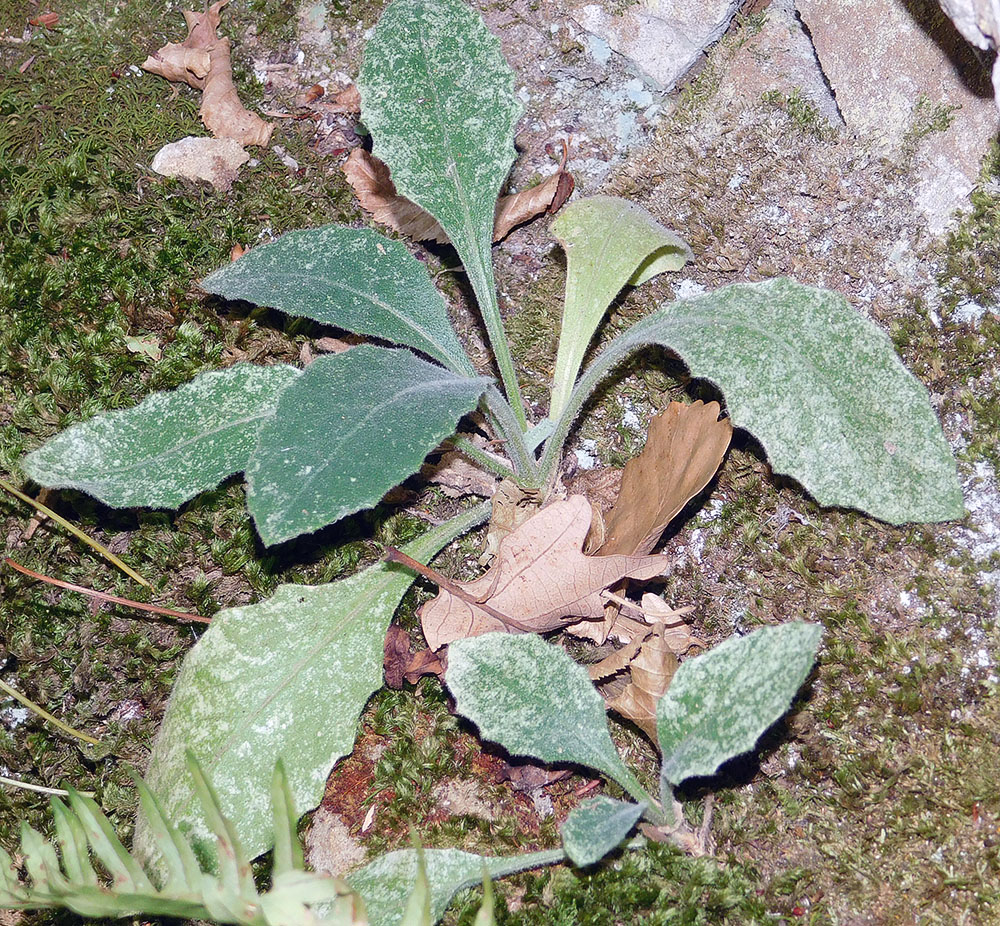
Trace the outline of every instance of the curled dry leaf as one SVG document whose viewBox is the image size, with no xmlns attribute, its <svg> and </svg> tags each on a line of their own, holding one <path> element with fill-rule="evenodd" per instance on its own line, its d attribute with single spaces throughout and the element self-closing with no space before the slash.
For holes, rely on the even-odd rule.
<svg viewBox="0 0 1000 926">
<path fill-rule="evenodd" d="M 343 167 L 344 174 L 354 190 L 363 209 L 370 213 L 375 221 L 415 240 L 448 243 L 448 237 L 437 221 L 419 206 L 397 193 L 387 165 L 364 149 L 356 148 L 349 156 Z M 574 184 L 572 176 L 566 171 L 564 162 L 557 172 L 538 185 L 512 195 L 499 197 L 492 240 L 500 241 L 516 227 L 544 213 L 552 214 L 560 208 L 572 191 Z"/>
<path fill-rule="evenodd" d="M 496 476 L 470 463 L 459 451 L 452 451 L 445 452 L 436 463 L 426 463 L 421 468 L 421 474 L 428 482 L 438 485 L 447 497 L 456 498 L 471 495 L 486 497 L 492 496 L 496 488 L 497 480 Z"/>
<path fill-rule="evenodd" d="M 650 551 L 671 521 L 709 482 L 717 471 L 731 440 L 732 426 L 728 418 L 719 420 L 720 405 L 698 401 L 690 405 L 675 402 L 651 420 L 646 445 L 641 453 L 626 464 L 617 501 L 604 518 L 604 539 L 597 551 L 598 555 L 644 554 Z M 603 623 L 585 623 L 567 628 L 570 632 L 602 644 L 619 621 L 620 607 L 610 603 Z"/>
<path fill-rule="evenodd" d="M 489 565 L 497 555 L 503 539 L 537 512 L 541 501 L 541 494 L 536 490 L 525 490 L 511 480 L 505 479 L 497 485 L 493 497 L 492 510 L 483 552 L 479 559 L 480 565 Z"/>
<path fill-rule="evenodd" d="M 719 420 L 720 405 L 698 401 L 689 405 L 674 402 L 651 420 L 646 444 L 642 452 L 626 464 L 618 500 L 606 517 L 606 539 L 598 551 L 600 555 L 649 553 L 671 521 L 695 495 L 702 491 L 718 470 L 730 442 L 733 428 L 728 418 Z"/>
<path fill-rule="evenodd" d="M 521 629 L 540 632 L 556 629 L 575 619 L 602 619 L 603 611 L 602 591 L 625 577 L 644 580 L 660 575 L 668 561 L 663 556 L 585 556 L 581 550 L 591 522 L 591 504 L 580 495 L 546 506 L 502 540 L 494 565 L 480 578 L 470 583 L 455 583 L 463 592 L 462 598 L 442 588 L 436 598 L 422 606 L 420 613 L 424 633 L 430 647 L 435 650 L 453 640 L 494 631 L 509 631 L 512 627 L 497 617 L 509 617 Z"/>
<path fill-rule="evenodd" d="M 635 723 L 655 742 L 657 741 L 656 724 L 656 704 L 666 691 L 678 666 L 677 658 L 664 637 L 664 624 L 657 624 L 652 632 L 642 643 L 636 655 L 629 663 L 630 680 L 619 695 L 609 702 L 609 707 L 623 717 Z"/>
<path fill-rule="evenodd" d="M 218 38 L 217 31 L 221 18 L 220 12 L 231 0 L 218 0 L 205 12 L 183 11 L 188 30 L 188 37 L 181 43 L 168 43 L 144 61 L 142 68 L 174 82 L 183 82 L 203 92 L 200 115 L 204 124 L 216 138 L 231 138 L 243 145 L 267 145 L 274 126 L 245 109 L 239 99 L 232 80 L 231 51 L 229 38 Z"/>
</svg>

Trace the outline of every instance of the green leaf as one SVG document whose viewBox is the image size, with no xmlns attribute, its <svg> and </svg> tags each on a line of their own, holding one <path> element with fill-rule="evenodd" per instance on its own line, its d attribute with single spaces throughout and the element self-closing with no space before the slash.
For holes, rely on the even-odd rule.
<svg viewBox="0 0 1000 926">
<path fill-rule="evenodd" d="M 476 724 L 484 738 L 498 743 L 512 755 L 528 755 L 549 763 L 569 762 L 597 769 L 621 784 L 632 793 L 641 787 L 623 763 L 611 739 L 606 720 L 605 703 L 592 684 L 587 671 L 560 648 L 552 646 L 534 634 L 518 635 L 490 633 L 456 641 L 449 646 L 446 682 L 455 697 L 457 710 Z"/>
<path fill-rule="evenodd" d="M 105 413 L 65 430 L 25 458 L 22 464 L 25 473 L 42 486 L 79 489 L 114 507 L 176 507 L 200 492 L 214 487 L 229 475 L 244 470 L 262 425 L 273 415 L 281 391 L 301 375 L 300 371 L 287 365 L 257 366 L 243 363 L 223 371 L 203 374 L 172 392 L 154 393 L 132 409 Z"/>
<path fill-rule="evenodd" d="M 779 626 L 760 629 L 745 637 L 731 638 L 703 655 L 683 662 L 671 681 L 670 688 L 657 704 L 657 728 L 659 745 L 663 758 L 661 774 L 664 782 L 675 785 L 692 776 L 712 775 L 726 760 L 751 750 L 763 732 L 783 715 L 814 664 L 822 630 L 818 624 L 790 623 Z"/>
<path fill-rule="evenodd" d="M 362 118 L 373 137 L 373 153 L 389 166 L 396 189 L 435 217 L 456 248 L 476 294 L 506 390 L 524 430 L 523 409 L 496 298 L 491 251 L 496 201 L 515 158 L 514 127 L 522 108 L 513 95 L 514 74 L 502 56 L 498 40 L 487 29 L 480 16 L 460 0 L 395 0 L 386 10 L 366 46 L 358 86 L 362 98 Z"/>
<path fill-rule="evenodd" d="M 216 271 L 201 283 L 202 289 L 229 299 L 240 299 L 416 349 L 439 361 L 457 373 L 474 376 L 474 371 L 455 334 L 443 300 L 431 281 L 425 267 L 401 244 L 371 230 L 332 226 L 291 232 L 268 244 L 254 248 L 238 260 Z"/>
<path fill-rule="evenodd" d="M 733 423 L 750 431 L 761 441 L 775 471 L 795 477 L 820 505 L 857 508 L 892 524 L 948 520 L 963 517 L 964 506 L 955 463 L 923 385 L 905 369 L 884 332 L 851 308 L 841 295 L 782 278 L 759 284 L 735 284 L 698 297 L 666 305 L 612 342 L 585 373 L 550 445 L 560 446 L 574 413 L 607 372 L 639 348 L 656 343 L 676 351 L 689 366 L 692 376 L 710 380 L 722 388 Z"/>
<path fill-rule="evenodd" d="M 492 879 L 540 866 L 557 863 L 565 857 L 560 849 L 509 857 L 487 857 L 455 849 L 423 849 L 429 895 L 432 923 L 440 919 L 455 893 L 482 881 L 485 869 Z M 346 880 L 363 898 L 371 926 L 400 926 L 408 899 L 417 880 L 418 864 L 418 850 L 408 849 L 388 853 L 349 875 Z"/>
<path fill-rule="evenodd" d="M 222 811 L 234 827 L 251 858 L 271 846 L 273 820 L 267 801 L 275 762 L 281 760 L 297 813 L 316 807 L 322 797 L 328 773 L 338 759 L 352 750 L 358 716 L 372 692 L 382 685 L 383 643 L 389 620 L 415 576 L 399 567 L 379 563 L 349 578 L 320 586 L 283 585 L 264 603 L 221 611 L 184 661 L 154 745 L 146 780 L 168 819 L 183 827 L 203 857 L 215 856 L 215 840 L 198 803 L 184 759 L 190 748 L 214 783 Z M 489 506 L 480 506 L 418 538 L 403 549 L 423 561 L 484 518 Z M 158 855 L 149 821 L 140 815 L 134 843 L 140 858 L 151 860 Z"/>
<path fill-rule="evenodd" d="M 566 252 L 567 264 L 566 296 L 552 389 L 550 417 L 555 418 L 566 406 L 588 346 L 609 305 L 626 283 L 637 285 L 666 270 L 679 270 L 692 255 L 688 246 L 682 239 L 662 226 L 645 210 L 622 199 L 606 196 L 597 196 L 573 202 L 560 212 L 551 230 Z"/>
<path fill-rule="evenodd" d="M 427 454 L 453 432 L 458 418 L 475 407 L 489 383 L 488 379 L 457 376 L 406 351 L 362 345 L 340 354 L 320 357 L 283 393 L 274 416 L 261 430 L 258 445 L 247 468 L 248 505 L 265 545 L 271 545 L 318 529 L 356 511 L 375 505 L 389 490 L 416 471 Z"/>
<path fill-rule="evenodd" d="M 642 816 L 644 808 L 642 804 L 623 802 L 604 796 L 599 796 L 580 805 L 570 813 L 560 829 L 564 847 L 568 856 L 576 866 L 583 867 L 594 864 L 619 845 Z"/>
</svg>

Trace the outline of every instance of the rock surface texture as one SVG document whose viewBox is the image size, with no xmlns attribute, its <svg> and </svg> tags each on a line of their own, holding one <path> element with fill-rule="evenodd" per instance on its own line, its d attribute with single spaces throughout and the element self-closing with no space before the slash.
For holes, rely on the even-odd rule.
<svg viewBox="0 0 1000 926">
<path fill-rule="evenodd" d="M 652 82 L 656 89 L 669 90 L 701 60 L 707 47 L 716 42 L 723 34 L 740 6 L 739 0 L 641 0 L 619 11 L 607 3 L 581 3 L 572 8 L 571 15 L 584 30 L 606 43 L 612 50 L 633 62 L 640 72 Z"/>
<path fill-rule="evenodd" d="M 961 208 L 977 181 L 983 155 L 997 132 L 998 120 L 988 76 L 977 55 L 935 4 L 929 0 L 798 0 L 797 8 L 812 37 L 816 53 L 849 130 L 873 141 L 885 154 L 899 159 L 915 153 L 917 170 L 916 200 L 933 233 L 944 231 L 954 210 Z"/>
</svg>

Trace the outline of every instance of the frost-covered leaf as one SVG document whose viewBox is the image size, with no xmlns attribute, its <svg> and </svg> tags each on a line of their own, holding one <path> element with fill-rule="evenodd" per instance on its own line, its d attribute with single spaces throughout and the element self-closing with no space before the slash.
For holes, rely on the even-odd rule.
<svg viewBox="0 0 1000 926">
<path fill-rule="evenodd" d="M 563 856 L 559 850 L 507 857 L 482 856 L 456 849 L 422 849 L 430 895 L 431 922 L 439 920 L 456 892 L 482 882 L 484 869 L 492 879 L 560 861 Z M 346 881 L 363 897 L 371 926 L 400 926 L 407 901 L 417 880 L 418 864 L 418 850 L 408 849 L 388 853 L 349 875 Z"/>
<path fill-rule="evenodd" d="M 483 738 L 496 742 L 513 755 L 527 755 L 548 763 L 569 762 L 596 769 L 631 790 L 635 784 L 634 776 L 624 765 L 609 735 L 603 699 L 596 691 L 587 672 L 562 649 L 549 644 L 534 634 L 515 636 L 491 632 L 482 636 L 454 641 L 450 646 L 446 682 L 456 699 L 457 710 L 476 724 Z"/>
<path fill-rule="evenodd" d="M 564 847 L 568 856 L 578 868 L 594 864 L 618 846 L 641 817 L 644 809 L 642 804 L 619 801 L 605 796 L 599 796 L 581 804 L 570 813 L 560 829 Z"/>
<path fill-rule="evenodd" d="M 315 587 L 283 585 L 264 603 L 221 611 L 184 661 L 150 758 L 147 780 L 169 819 L 185 826 L 202 853 L 214 854 L 214 841 L 200 808 L 184 761 L 190 748 L 214 783 L 223 814 L 231 821 L 251 857 L 268 849 L 272 839 L 272 821 L 268 799 L 274 762 L 281 759 L 297 814 L 319 804 L 330 768 L 353 747 L 357 719 L 370 694 L 382 684 L 383 641 L 390 618 L 413 580 L 412 573 L 381 563 L 343 580 Z M 483 517 L 483 510 L 476 509 L 414 540 L 404 550 L 416 558 L 428 558 Z M 142 859 L 155 857 L 150 820 L 140 815 L 134 845 Z"/>
<path fill-rule="evenodd" d="M 513 129 L 522 108 L 513 95 L 514 75 L 501 53 L 498 41 L 487 29 L 480 16 L 460 0 L 396 0 L 386 10 L 366 46 L 358 85 L 361 93 L 363 121 L 373 136 L 374 154 L 389 166 L 397 191 L 437 218 L 472 276 L 488 274 L 492 286 L 491 241 L 497 197 L 514 160 Z"/>
<path fill-rule="evenodd" d="M 735 284 L 698 297 L 666 305 L 612 342 L 584 375 L 575 403 L 611 368 L 643 345 L 659 344 L 679 353 L 694 377 L 710 379 L 722 389 L 733 424 L 745 428 L 761 441 L 776 472 L 793 476 L 823 505 L 857 508 L 890 523 L 940 521 L 963 517 L 964 509 L 955 463 L 923 385 L 902 365 L 885 333 L 850 307 L 841 295 L 782 278 L 758 284 Z"/>
<path fill-rule="evenodd" d="M 29 477 L 46 487 L 78 489 L 114 507 L 176 507 L 200 492 L 214 487 L 227 477 L 245 469 L 262 425 L 273 416 L 281 392 L 302 374 L 288 365 L 261 366 L 242 364 L 223 371 L 202 374 L 174 391 L 154 393 L 132 409 L 108 412 L 69 428 L 23 459 L 22 467 Z"/>
<path fill-rule="evenodd" d="M 290 232 L 274 242 L 250 249 L 243 257 L 210 275 L 200 284 L 206 291 L 231 299 L 240 299 L 416 349 L 439 361 L 457 373 L 472 375 L 474 371 L 454 332 L 443 300 L 429 278 L 426 268 L 399 243 L 371 230 L 330 225 L 320 228 Z"/>
<path fill-rule="evenodd" d="M 387 491 L 418 470 L 425 456 L 453 431 L 458 418 L 475 407 L 489 380 L 455 375 L 408 352 L 362 344 L 346 352 L 317 358 L 283 395 L 273 418 L 260 432 L 258 444 L 247 470 L 248 505 L 264 543 L 271 545 L 317 529 L 378 502 Z"/>
<path fill-rule="evenodd" d="M 785 712 L 813 666 L 822 630 L 817 624 L 793 623 L 758 630 L 745 637 L 731 638 L 705 654 L 681 663 L 666 694 L 657 705 L 658 744 L 663 758 L 661 773 L 664 784 L 675 785 L 690 777 L 712 775 L 722 763 L 753 748 L 761 734 Z"/>
<path fill-rule="evenodd" d="M 621 289 L 629 282 L 640 283 L 666 270 L 679 270 L 691 256 L 690 249 L 682 239 L 662 226 L 644 209 L 622 199 L 606 196 L 594 196 L 568 205 L 552 225 L 552 232 L 566 251 L 567 263 L 566 297 L 552 389 L 550 417 L 556 417 L 566 405 L 588 346 L 609 305 Z"/>
</svg>

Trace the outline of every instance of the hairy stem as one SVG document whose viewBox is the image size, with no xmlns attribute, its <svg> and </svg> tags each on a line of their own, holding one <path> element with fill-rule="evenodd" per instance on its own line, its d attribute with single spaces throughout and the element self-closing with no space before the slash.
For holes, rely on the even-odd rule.
<svg viewBox="0 0 1000 926">
<path fill-rule="evenodd" d="M 520 391 L 507 338 L 500 313 L 493 274 L 491 255 L 487 249 L 486 253 L 478 255 L 479 259 L 466 264 L 467 273 L 476 295 L 480 311 L 486 326 L 491 348 L 494 354 L 505 392 L 521 432 L 526 431 L 528 426 L 523 398 Z"/>
<path fill-rule="evenodd" d="M 503 478 L 515 479 L 515 473 L 504 461 L 495 456 L 484 451 L 477 447 L 465 437 L 459 436 L 452 441 L 456 451 L 467 457 L 484 469 Z"/>
<path fill-rule="evenodd" d="M 528 451 L 524 438 L 524 433 L 512 407 L 495 386 L 490 386 L 485 393 L 486 406 L 494 425 L 505 442 L 505 449 L 514 466 L 519 481 L 533 487 L 538 484 L 538 466 L 532 454 Z"/>
</svg>

